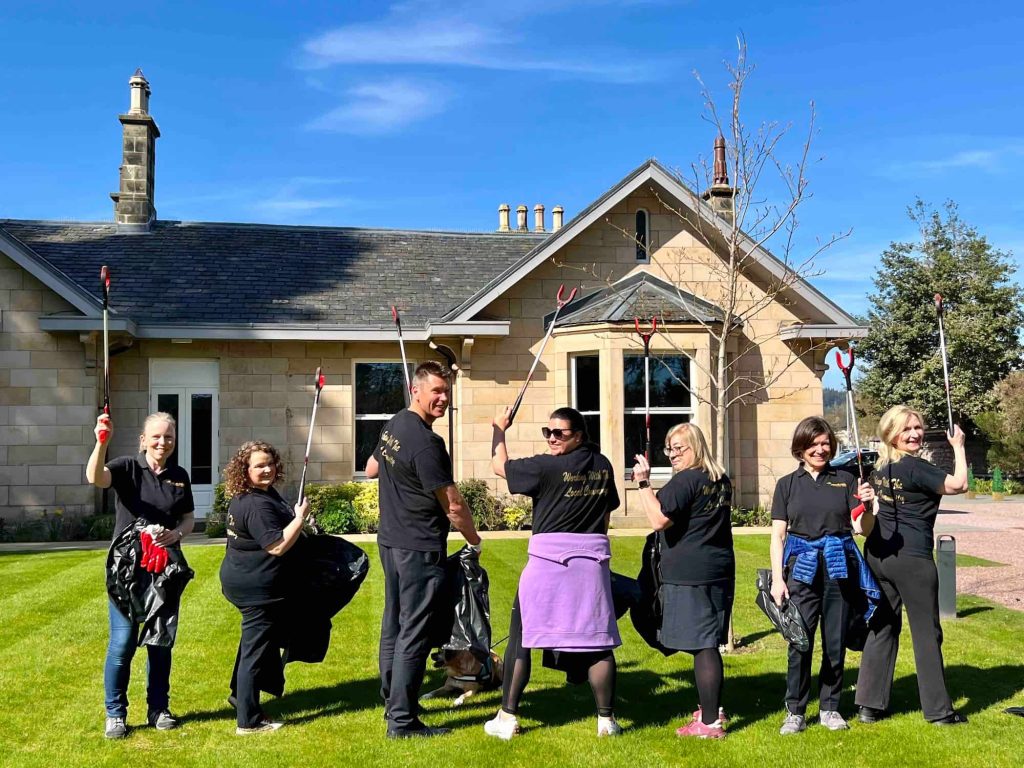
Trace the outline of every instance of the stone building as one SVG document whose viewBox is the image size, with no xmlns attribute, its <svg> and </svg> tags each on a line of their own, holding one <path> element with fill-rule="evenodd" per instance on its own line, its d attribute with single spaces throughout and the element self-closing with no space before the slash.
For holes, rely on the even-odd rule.
<svg viewBox="0 0 1024 768">
<path fill-rule="evenodd" d="M 496 481 L 489 470 L 490 417 L 516 397 L 544 334 L 560 285 L 579 288 L 577 299 L 563 309 L 508 440 L 513 457 L 543 451 L 540 429 L 552 408 L 569 403 L 584 412 L 594 436 L 617 468 L 624 506 L 615 519 L 620 526 L 638 522 L 626 475 L 643 440 L 642 351 L 633 316 L 660 316 L 652 369 L 653 442 L 656 449 L 669 425 L 689 419 L 713 433 L 712 389 L 706 374 L 715 353 L 711 332 L 723 316 L 711 289 L 723 257 L 718 247 L 669 209 L 702 213 L 710 221 L 731 215 L 731 190 L 720 176 L 705 203 L 654 159 L 641 164 L 563 226 L 561 207 L 554 208 L 549 230 L 543 206 L 536 206 L 531 230 L 526 207 L 500 207 L 498 231 L 474 233 L 162 221 L 155 214 L 156 122 L 149 113 L 149 84 L 139 71 L 130 79 L 131 105 L 123 123 L 123 160 L 113 222 L 90 223 L 0 219 L 0 517 L 11 519 L 58 508 L 70 513 L 92 513 L 100 499 L 83 477 L 102 389 L 101 266 L 111 269 L 111 401 L 115 432 L 111 454 L 132 452 L 145 413 L 158 409 L 175 412 L 179 422 L 177 461 L 190 469 L 200 516 L 206 514 L 221 469 L 241 441 L 268 439 L 286 456 L 294 485 L 305 447 L 316 367 L 326 374 L 309 467 L 311 481 L 359 480 L 382 423 L 403 404 L 402 366 L 390 306 L 399 306 L 410 363 L 452 354 L 460 364 L 451 414 L 434 428 L 453 443 L 455 476 Z M 826 345 L 863 335 L 865 329 L 809 283 L 800 280 L 733 336 L 769 338 L 742 361 L 746 375 L 785 370 L 766 392 L 727 414 L 727 463 L 745 505 L 770 497 L 776 477 L 792 469 L 788 441 L 797 420 L 820 411 Z M 757 248 L 741 279 L 748 302 L 763 299 L 785 267 L 773 255 Z"/>
</svg>

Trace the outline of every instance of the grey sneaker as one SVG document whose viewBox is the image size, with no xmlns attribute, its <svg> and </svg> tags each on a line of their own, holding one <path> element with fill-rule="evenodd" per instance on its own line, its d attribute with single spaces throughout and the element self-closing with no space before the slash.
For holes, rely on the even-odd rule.
<svg viewBox="0 0 1024 768">
<path fill-rule="evenodd" d="M 849 725 L 838 711 L 821 710 L 819 717 L 820 723 L 830 731 L 849 730 Z"/>
<path fill-rule="evenodd" d="M 788 713 L 779 731 L 780 735 L 790 735 L 802 732 L 806 729 L 806 722 L 804 716 L 791 713 Z"/>
<path fill-rule="evenodd" d="M 263 733 L 268 733 L 273 732 L 279 729 L 283 726 L 283 722 L 271 720 L 268 716 L 263 715 L 257 723 L 251 727 L 236 727 L 236 735 L 242 736 Z"/>
<path fill-rule="evenodd" d="M 107 717 L 105 721 L 105 737 L 109 739 L 121 739 L 126 737 L 127 733 L 126 721 L 124 717 Z"/>
<path fill-rule="evenodd" d="M 147 719 L 149 724 L 158 730 L 165 731 L 177 728 L 180 724 L 179 720 L 171 714 L 169 710 L 165 709 L 157 711 L 149 711 Z"/>
</svg>

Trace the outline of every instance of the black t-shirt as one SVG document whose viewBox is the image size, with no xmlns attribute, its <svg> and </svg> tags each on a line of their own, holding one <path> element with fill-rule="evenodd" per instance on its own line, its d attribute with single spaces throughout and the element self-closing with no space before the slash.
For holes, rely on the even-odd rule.
<svg viewBox="0 0 1024 768">
<path fill-rule="evenodd" d="M 380 518 L 378 542 L 390 547 L 431 552 L 445 549 L 450 524 L 443 507 L 435 495 L 435 491 L 453 484 L 451 460 L 442 439 L 412 410 L 403 410 L 394 416 L 383 428 L 374 456 L 379 466 L 379 498 Z"/>
<path fill-rule="evenodd" d="M 274 488 L 266 490 L 254 489 L 232 498 L 227 513 L 227 539 L 225 556 L 220 573 L 223 593 L 235 606 L 250 606 L 267 604 L 283 599 L 288 591 L 289 560 L 298 551 L 295 546 L 282 556 L 271 555 L 265 549 L 283 538 L 283 530 L 294 518 L 294 512 Z"/>
<path fill-rule="evenodd" d="M 851 511 L 861 504 L 856 496 L 857 480 L 852 474 L 826 466 L 815 479 L 802 465 L 794 472 L 781 478 L 776 485 L 771 512 L 772 519 L 787 521 L 789 534 L 812 540 L 828 535 L 842 535 L 852 532 Z"/>
<path fill-rule="evenodd" d="M 735 574 L 735 562 L 731 529 L 732 484 L 727 475 L 712 483 L 705 470 L 693 468 L 676 473 L 657 495 L 664 515 L 674 523 L 659 534 L 661 556 L 661 575 L 664 582 L 679 585 L 700 585 L 734 580 Z"/>
<path fill-rule="evenodd" d="M 185 515 L 194 511 L 194 503 L 189 475 L 181 466 L 166 467 L 158 476 L 150 468 L 143 452 L 135 456 L 125 456 L 116 458 L 105 464 L 112 477 L 112 488 L 115 492 L 115 515 L 114 540 L 138 518 L 142 518 L 170 529 L 175 529 Z"/>
<path fill-rule="evenodd" d="M 904 456 L 899 461 L 886 464 L 882 469 L 874 471 L 869 478 L 879 499 L 879 511 L 876 524 L 868 538 L 866 545 L 872 553 L 881 556 L 898 552 L 911 556 L 932 558 L 934 525 L 945 484 L 946 472 L 917 456 Z"/>
<path fill-rule="evenodd" d="M 530 496 L 533 500 L 532 533 L 607 533 L 607 515 L 620 506 L 610 461 L 600 453 L 595 444 L 585 443 L 569 453 L 555 456 L 546 454 L 505 462 L 506 478 L 510 492 Z"/>
</svg>

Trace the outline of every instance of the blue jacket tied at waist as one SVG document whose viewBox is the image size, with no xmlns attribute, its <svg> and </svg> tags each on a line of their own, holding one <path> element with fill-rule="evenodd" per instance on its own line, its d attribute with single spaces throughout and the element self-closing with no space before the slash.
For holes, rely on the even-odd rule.
<svg viewBox="0 0 1024 768">
<path fill-rule="evenodd" d="M 881 600 L 881 590 L 851 535 L 846 534 L 841 536 L 828 535 L 812 540 L 804 539 L 794 535 L 787 536 L 783 556 L 783 562 L 788 564 L 790 557 L 796 556 L 792 571 L 793 578 L 803 583 L 812 584 L 816 576 L 819 562 L 818 552 L 822 552 L 827 574 L 832 580 L 849 579 L 849 573 L 846 554 L 853 553 L 858 566 L 858 584 L 867 599 L 867 606 L 864 616 L 865 622 L 869 622 Z"/>
</svg>

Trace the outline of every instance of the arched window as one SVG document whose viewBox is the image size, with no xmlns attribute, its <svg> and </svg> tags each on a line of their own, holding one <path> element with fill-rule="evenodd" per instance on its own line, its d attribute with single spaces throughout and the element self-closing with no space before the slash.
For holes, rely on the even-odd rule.
<svg viewBox="0 0 1024 768">
<path fill-rule="evenodd" d="M 641 209 L 636 212 L 635 221 L 636 260 L 645 262 L 649 260 L 649 230 L 648 211 Z"/>
</svg>

